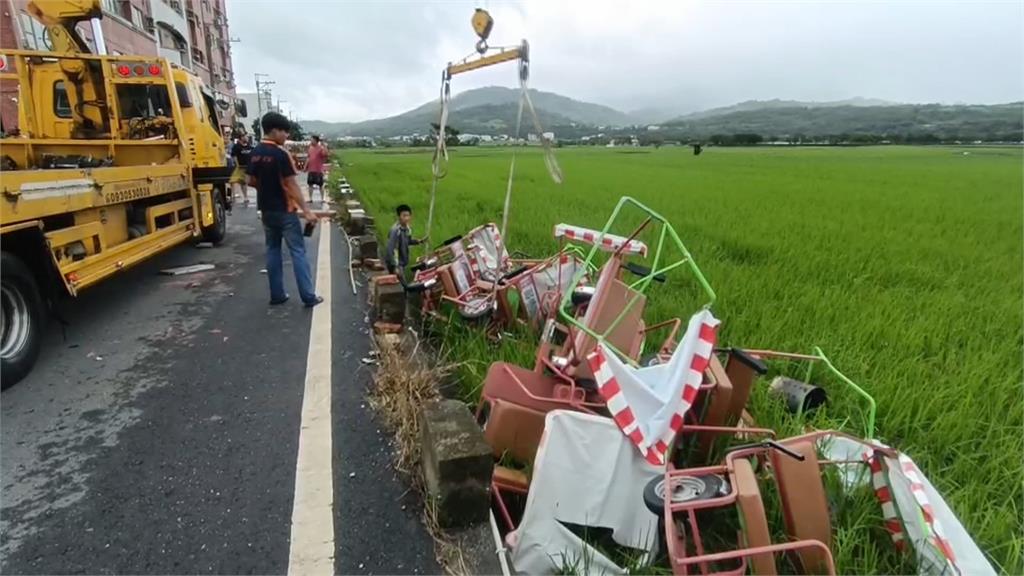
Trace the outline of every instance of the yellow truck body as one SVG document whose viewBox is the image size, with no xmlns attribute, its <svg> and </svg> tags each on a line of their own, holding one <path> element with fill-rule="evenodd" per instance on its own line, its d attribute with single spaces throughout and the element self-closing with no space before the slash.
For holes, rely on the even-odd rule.
<svg viewBox="0 0 1024 576">
<path fill-rule="evenodd" d="M 213 95 L 198 77 L 162 58 L 4 50 L 2 79 L 19 82 L 19 124 L 17 133 L 0 138 L 0 248 L 3 252 L 2 329 L 0 357 L 3 361 L 3 384 L 7 386 L 25 375 L 35 360 L 46 304 L 63 294 L 72 296 L 123 269 L 178 244 L 202 237 L 217 244 L 224 238 L 231 199 L 226 189 L 229 171 Z"/>
</svg>

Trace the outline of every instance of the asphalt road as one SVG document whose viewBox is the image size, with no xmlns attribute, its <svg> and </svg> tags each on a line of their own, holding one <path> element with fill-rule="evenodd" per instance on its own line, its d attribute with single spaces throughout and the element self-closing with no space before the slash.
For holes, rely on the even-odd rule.
<svg viewBox="0 0 1024 576">
<path fill-rule="evenodd" d="M 37 367 L 25 380 L 0 394 L 0 573 L 281 574 L 288 572 L 297 462 L 312 313 L 300 303 L 286 256 L 286 286 L 293 299 L 283 306 L 270 307 L 263 261 L 263 234 L 254 208 L 235 207 L 225 244 L 210 249 L 180 246 L 91 289 L 64 308 L 64 325 L 52 321 Z M 330 362 L 332 460 L 315 463 L 333 469 L 334 570 L 346 574 L 390 574 L 439 573 L 432 544 L 421 523 L 415 501 L 391 467 L 388 436 L 365 402 L 371 374 L 361 360 L 369 351 L 363 289 L 353 297 L 347 271 L 347 248 L 337 229 L 321 225 L 306 243 L 315 276 L 320 234 L 330 233 L 331 294 L 328 300 L 332 344 L 329 355 L 317 362 Z M 196 263 L 214 263 L 215 270 L 182 276 L 160 276 L 160 269 Z"/>
</svg>

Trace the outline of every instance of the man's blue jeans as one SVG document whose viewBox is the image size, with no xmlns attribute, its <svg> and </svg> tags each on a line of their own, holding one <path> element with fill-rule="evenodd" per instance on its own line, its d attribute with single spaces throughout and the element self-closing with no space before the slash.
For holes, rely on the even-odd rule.
<svg viewBox="0 0 1024 576">
<path fill-rule="evenodd" d="M 286 242 L 290 252 L 295 276 L 301 300 L 305 303 L 314 303 L 316 299 L 309 265 L 307 260 L 302 226 L 296 213 L 264 211 L 261 216 L 265 233 L 266 249 L 266 266 L 272 302 L 282 302 L 287 296 L 284 289 L 281 239 Z"/>
</svg>

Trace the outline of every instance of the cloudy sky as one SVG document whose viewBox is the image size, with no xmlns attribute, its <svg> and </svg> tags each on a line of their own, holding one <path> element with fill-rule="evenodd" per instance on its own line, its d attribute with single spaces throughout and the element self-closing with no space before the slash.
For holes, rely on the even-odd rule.
<svg viewBox="0 0 1024 576">
<path fill-rule="evenodd" d="M 477 1 L 263 0 L 228 0 L 229 19 L 236 79 L 240 92 L 254 91 L 254 73 L 267 73 L 275 81 L 274 92 L 297 117 L 350 122 L 397 114 L 438 96 L 441 67 L 472 52 L 476 38 L 468 22 L 476 6 L 487 8 L 495 18 L 491 45 L 515 44 L 525 37 L 531 44 L 531 87 L 630 111 L 645 108 L 662 108 L 681 113 L 753 99 L 837 100 L 858 96 L 902 102 L 993 103 L 1024 99 L 1024 3 L 1019 0 L 946 2 L 905 0 L 901 2 L 700 1 L 580 0 Z M 488 85 L 516 86 L 515 67 L 507 65 L 454 78 L 453 92 Z"/>
</svg>

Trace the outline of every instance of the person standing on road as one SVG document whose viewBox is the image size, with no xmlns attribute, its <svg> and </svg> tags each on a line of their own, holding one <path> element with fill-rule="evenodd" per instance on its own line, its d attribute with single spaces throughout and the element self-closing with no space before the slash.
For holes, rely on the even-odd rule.
<svg viewBox="0 0 1024 576">
<path fill-rule="evenodd" d="M 324 198 L 323 190 L 324 182 L 324 169 L 328 156 L 328 152 L 326 146 L 321 143 L 321 139 L 317 134 L 311 137 L 312 142 L 307 151 L 306 169 L 307 173 L 307 185 L 309 192 L 309 201 L 313 202 L 313 190 L 314 186 L 318 188 L 320 192 L 321 202 Z"/>
<path fill-rule="evenodd" d="M 396 209 L 397 220 L 389 230 L 385 254 L 385 264 L 390 274 L 396 274 L 403 287 L 407 285 L 405 275 L 405 270 L 409 261 L 409 246 L 423 243 L 427 238 L 418 239 L 412 238 L 410 225 L 412 220 L 412 210 L 407 204 L 401 204 Z"/>
<path fill-rule="evenodd" d="M 249 203 L 246 172 L 252 147 L 248 134 L 242 133 L 230 149 L 231 156 L 235 163 L 235 166 L 230 179 L 230 183 L 232 188 L 232 193 L 235 198 L 241 197 L 243 200 L 243 206 L 248 207 Z"/>
<path fill-rule="evenodd" d="M 257 188 L 257 203 L 265 233 L 266 249 L 266 266 L 270 289 L 270 305 L 284 304 L 289 298 L 284 289 L 281 245 L 282 239 L 287 243 L 291 256 L 297 286 L 303 303 L 309 308 L 322 302 L 323 298 L 315 294 L 309 265 L 306 256 L 303 229 L 296 212 L 300 210 L 309 225 L 315 225 L 318 219 L 307 205 L 296 179 L 297 172 L 292 157 L 283 147 L 290 131 L 290 121 L 284 116 L 275 112 L 267 112 L 261 121 L 264 138 L 251 152 L 247 172 L 249 185 Z"/>
</svg>

